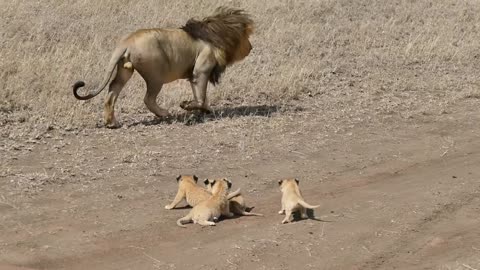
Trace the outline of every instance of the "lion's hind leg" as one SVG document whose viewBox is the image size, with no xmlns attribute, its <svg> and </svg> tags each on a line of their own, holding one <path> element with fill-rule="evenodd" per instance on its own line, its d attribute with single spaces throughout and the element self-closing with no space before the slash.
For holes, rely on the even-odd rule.
<svg viewBox="0 0 480 270">
<path fill-rule="evenodd" d="M 285 209 L 285 217 L 282 222 L 282 224 L 288 223 L 291 222 L 292 216 L 292 211 L 289 209 Z"/>
<path fill-rule="evenodd" d="M 164 84 L 159 81 L 154 79 L 150 80 L 146 80 L 147 87 L 147 91 L 144 97 L 144 102 L 148 109 L 154 114 L 158 117 L 163 118 L 161 117 L 166 117 L 170 115 L 168 111 L 168 110 L 165 109 L 160 107 L 157 103 L 156 99 L 158 95 L 161 90 L 163 85 Z"/>
<path fill-rule="evenodd" d="M 120 126 L 118 122 L 115 117 L 114 109 L 117 98 L 123 88 L 128 81 L 131 77 L 133 73 L 133 69 L 127 69 L 123 67 L 122 60 L 117 66 L 117 72 L 114 78 L 110 84 L 109 88 L 104 104 L 104 113 L 105 125 L 110 128 L 116 128 Z"/>
<path fill-rule="evenodd" d="M 212 221 L 202 220 L 198 220 L 197 223 L 202 226 L 215 226 L 216 224 L 216 223 Z"/>
<path fill-rule="evenodd" d="M 307 209 L 305 207 L 301 206 L 300 207 L 300 211 L 302 220 L 303 219 L 307 219 L 308 217 L 307 213 Z"/>
</svg>

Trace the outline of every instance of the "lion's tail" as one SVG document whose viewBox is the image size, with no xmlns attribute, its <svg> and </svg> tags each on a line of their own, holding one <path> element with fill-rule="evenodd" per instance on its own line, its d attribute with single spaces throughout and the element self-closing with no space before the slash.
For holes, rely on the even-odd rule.
<svg viewBox="0 0 480 270">
<path fill-rule="evenodd" d="M 304 207 L 310 209 L 312 209 L 320 207 L 320 205 L 311 205 L 307 203 L 303 200 L 299 200 L 298 203 Z"/>
<path fill-rule="evenodd" d="M 263 214 L 257 213 L 252 212 L 242 211 L 242 215 L 247 216 L 263 216 Z"/>
<path fill-rule="evenodd" d="M 184 224 L 192 222 L 192 220 L 190 214 L 188 214 L 188 215 L 177 220 L 177 225 L 183 228 L 186 228 L 186 226 L 182 224 Z"/>
<path fill-rule="evenodd" d="M 241 195 L 241 190 L 239 187 L 236 191 L 232 192 L 227 195 L 227 200 L 231 200 L 230 199 L 235 197 L 239 195 Z"/>
<path fill-rule="evenodd" d="M 73 93 L 76 98 L 80 100 L 87 100 L 92 98 L 99 94 L 107 85 L 109 82 L 116 66 L 120 60 L 121 59 L 126 55 L 128 55 L 128 51 L 127 53 L 128 48 L 124 47 L 119 47 L 114 50 L 114 51 L 107 69 L 107 73 L 101 85 L 95 92 L 87 94 L 88 95 L 82 96 L 81 96 L 77 93 L 79 88 L 85 86 L 85 82 L 81 81 L 78 81 L 74 83 L 73 88 Z"/>
</svg>

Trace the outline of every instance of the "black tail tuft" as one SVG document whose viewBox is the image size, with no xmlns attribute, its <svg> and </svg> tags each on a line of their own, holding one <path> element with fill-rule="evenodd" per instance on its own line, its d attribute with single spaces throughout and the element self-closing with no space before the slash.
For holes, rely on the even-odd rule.
<svg viewBox="0 0 480 270">
<path fill-rule="evenodd" d="M 82 81 L 78 81 L 74 83 L 72 87 L 73 87 L 73 93 L 76 98 L 80 100 L 84 100 L 88 99 L 88 96 L 85 97 L 83 96 L 78 95 L 77 90 L 78 92 L 78 89 L 85 86 L 85 82 Z"/>
</svg>

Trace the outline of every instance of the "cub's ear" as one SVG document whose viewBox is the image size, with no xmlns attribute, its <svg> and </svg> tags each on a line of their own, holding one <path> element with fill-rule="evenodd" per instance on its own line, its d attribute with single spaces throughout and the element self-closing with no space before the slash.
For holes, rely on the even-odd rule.
<svg viewBox="0 0 480 270">
<path fill-rule="evenodd" d="M 283 180 L 279 180 L 278 183 L 280 186 L 282 184 Z"/>
<path fill-rule="evenodd" d="M 205 186 L 208 186 L 209 182 L 210 182 L 208 178 L 203 181 L 203 182 Z"/>
<path fill-rule="evenodd" d="M 215 185 L 216 181 L 217 180 L 212 180 L 210 183 L 211 186 L 213 187 Z"/>
<path fill-rule="evenodd" d="M 181 174 L 180 176 L 179 174 L 176 179 L 177 183 L 182 177 Z"/>
<path fill-rule="evenodd" d="M 195 175 L 193 175 L 193 178 L 194 180 L 196 184 L 198 180 L 198 177 Z"/>
<path fill-rule="evenodd" d="M 298 186 L 299 182 L 299 181 L 296 177 L 295 180 Z"/>
<path fill-rule="evenodd" d="M 225 180 L 227 183 L 228 190 L 229 189 L 232 187 L 232 183 L 228 180 L 226 178 Z"/>
</svg>

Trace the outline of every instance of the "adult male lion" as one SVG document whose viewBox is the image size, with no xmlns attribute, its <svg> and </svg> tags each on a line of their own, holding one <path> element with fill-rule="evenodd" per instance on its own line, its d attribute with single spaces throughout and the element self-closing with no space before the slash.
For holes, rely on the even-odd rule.
<svg viewBox="0 0 480 270">
<path fill-rule="evenodd" d="M 73 86 L 73 95 L 80 100 L 88 100 L 99 94 L 109 82 L 116 66 L 117 71 L 110 84 L 104 105 L 104 115 L 106 127 L 118 127 L 119 125 L 115 118 L 114 111 L 115 102 L 120 92 L 136 69 L 146 82 L 147 88 L 144 101 L 148 109 L 158 117 L 164 117 L 169 115 L 168 111 L 157 104 L 156 98 L 161 89 L 163 84 L 180 79 L 188 79 L 191 84 L 194 101 L 184 101 L 179 105 L 186 110 L 201 110 L 206 112 L 210 111 L 206 92 L 208 81 L 214 84 L 218 83 L 221 74 L 225 71 L 226 67 L 245 58 L 250 52 L 252 48 L 249 37 L 253 32 L 253 22 L 248 14 L 240 9 L 218 7 L 213 15 L 200 20 L 191 19 L 187 21 L 186 25 L 178 29 L 142 29 L 123 37 L 114 51 L 107 69 L 107 73 L 101 85 L 95 92 L 82 96 L 78 95 L 78 89 L 86 84 L 82 81 L 76 81 Z"/>
</svg>

